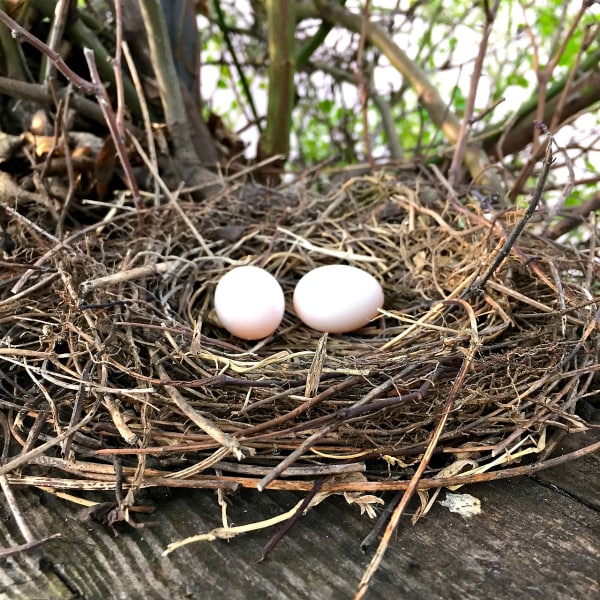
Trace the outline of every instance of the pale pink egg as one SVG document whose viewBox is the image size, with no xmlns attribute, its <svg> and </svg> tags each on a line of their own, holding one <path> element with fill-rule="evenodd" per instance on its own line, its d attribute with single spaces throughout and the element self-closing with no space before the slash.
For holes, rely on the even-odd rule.
<svg viewBox="0 0 600 600">
<path fill-rule="evenodd" d="M 295 288 L 293 302 L 296 314 L 305 324 L 316 330 L 333 333 L 343 333 L 353 331 L 364 326 L 378 314 L 378 309 L 383 308 L 384 298 L 382 287 L 372 275 L 358 268 L 346 265 L 328 265 L 312 270 L 302 277 Z"/>
<path fill-rule="evenodd" d="M 285 308 L 285 301 L 283 292 L 281 287 L 275 278 L 265 270 L 254 266 L 244 266 L 235 268 L 224 275 L 219 281 L 215 290 L 214 299 L 214 305 L 216 313 L 222 325 L 231 333 L 240 338 L 250 340 L 257 340 L 271 335 L 281 323 Z"/>
</svg>

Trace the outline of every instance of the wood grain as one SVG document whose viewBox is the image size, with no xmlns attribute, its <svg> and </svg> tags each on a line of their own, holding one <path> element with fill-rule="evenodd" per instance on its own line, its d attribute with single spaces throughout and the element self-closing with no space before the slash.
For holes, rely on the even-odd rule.
<svg viewBox="0 0 600 600">
<path fill-rule="evenodd" d="M 220 514 L 215 495 L 209 491 L 181 490 L 151 499 L 159 510 L 147 519 L 155 522 L 140 530 L 129 529 L 117 535 L 96 523 L 80 523 L 75 517 L 77 507 L 30 489 L 15 490 L 17 500 L 34 535 L 41 537 L 60 532 L 63 537 L 34 550 L 0 562 L 0 598 L 170 599 L 226 597 L 230 600 L 258 597 L 277 599 L 333 599 L 350 598 L 370 558 L 360 551 L 360 542 L 370 531 L 373 523 L 341 498 L 331 498 L 308 513 L 288 534 L 264 562 L 257 562 L 272 531 L 259 532 L 227 542 L 204 543 L 187 546 L 161 559 L 161 553 L 170 542 L 220 526 Z M 481 499 L 482 514 L 467 520 L 436 503 L 431 512 L 414 526 L 403 522 L 366 597 L 376 599 L 398 598 L 493 599 L 508 597 L 533 600 L 540 598 L 591 600 L 600 597 L 600 484 L 598 477 L 600 457 L 593 455 L 533 477 L 487 483 L 460 489 Z M 235 525 L 271 517 L 292 507 L 300 497 L 293 493 L 243 490 L 233 497 L 229 514 Z M 5 505 L 0 504 L 0 546 L 5 547 L 23 542 Z M 571 448 L 581 447 L 600 438 L 600 432 L 576 435 L 563 442 Z"/>
</svg>

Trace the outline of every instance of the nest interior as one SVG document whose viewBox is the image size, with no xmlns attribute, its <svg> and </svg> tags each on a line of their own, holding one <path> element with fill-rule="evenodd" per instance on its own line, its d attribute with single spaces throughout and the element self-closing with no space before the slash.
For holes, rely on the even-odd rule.
<svg viewBox="0 0 600 600">
<path fill-rule="evenodd" d="M 549 433 L 581 431 L 592 426 L 589 415 L 598 408 L 599 348 L 597 300 L 600 275 L 593 239 L 583 249 L 554 243 L 539 235 L 540 223 L 529 224 L 482 290 L 474 287 L 523 213 L 516 209 L 489 215 L 467 197 L 457 200 L 435 174 L 422 169 L 376 173 L 352 179 L 326 195 L 297 185 L 280 191 L 249 185 L 226 191 L 200 203 L 189 200 L 149 198 L 146 205 L 133 209 L 129 202 L 95 203 L 77 221 L 61 223 L 67 234 L 57 236 L 57 211 L 20 196 L 4 207 L 0 323 L 0 384 L 4 446 L 2 471 L 15 483 L 113 498 L 115 489 L 128 491 L 119 501 L 132 506 L 138 491 L 150 486 L 311 490 L 317 481 L 333 492 L 372 492 L 396 489 L 411 479 L 437 429 L 435 446 L 422 478 L 431 488 L 482 471 L 500 472 L 549 450 Z M 325 335 L 307 328 L 295 316 L 290 302 L 295 284 L 309 269 L 333 263 L 351 264 L 369 272 L 382 283 L 386 299 L 383 313 L 362 330 L 345 335 Z M 213 287 L 226 270 L 240 264 L 257 264 L 277 276 L 288 302 L 284 320 L 273 336 L 258 342 L 241 342 L 218 325 L 212 305 Z"/>
</svg>

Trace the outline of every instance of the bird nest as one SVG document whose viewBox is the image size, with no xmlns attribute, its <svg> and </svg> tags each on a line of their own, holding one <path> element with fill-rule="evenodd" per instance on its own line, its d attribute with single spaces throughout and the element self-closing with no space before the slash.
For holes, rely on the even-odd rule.
<svg viewBox="0 0 600 600">
<path fill-rule="evenodd" d="M 23 196 L 5 207 L 0 312 L 0 380 L 4 444 L 2 473 L 12 482 L 62 493 L 69 498 L 116 499 L 120 507 L 131 508 L 140 489 L 157 486 L 235 490 L 238 486 L 342 494 L 368 508 L 385 490 L 432 489 L 516 474 L 545 466 L 552 435 L 590 428 L 586 416 L 597 401 L 599 361 L 598 308 L 600 270 L 592 240 L 586 249 L 558 245 L 537 234 L 542 224 L 529 224 L 484 285 L 479 284 L 523 213 L 517 209 L 489 214 L 470 196 L 458 199 L 439 175 L 422 170 L 390 174 L 383 171 L 350 180 L 327 196 L 294 186 L 278 191 L 250 185 L 231 188 L 202 202 L 152 197 L 134 209 L 125 200 L 68 207 L 77 218 L 67 235 L 57 238 L 57 209 Z M 359 332 L 331 336 L 310 330 L 297 319 L 291 307 L 292 290 L 302 275 L 315 267 L 336 262 L 366 269 L 382 283 L 386 300 L 380 315 Z M 271 337 L 255 343 L 232 338 L 217 322 L 211 302 L 216 282 L 230 267 L 253 263 L 271 272 L 281 284 L 288 304 L 283 323 Z"/>
</svg>

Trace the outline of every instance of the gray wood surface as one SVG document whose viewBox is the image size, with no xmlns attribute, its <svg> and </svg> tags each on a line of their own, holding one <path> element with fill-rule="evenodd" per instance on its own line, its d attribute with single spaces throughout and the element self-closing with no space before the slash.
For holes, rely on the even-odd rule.
<svg viewBox="0 0 600 600">
<path fill-rule="evenodd" d="M 154 524 L 116 535 L 97 523 L 81 523 L 74 517 L 77 507 L 32 489 L 15 490 L 17 501 L 34 535 L 41 537 L 60 532 L 63 538 L 47 542 L 42 548 L 0 560 L 0 598 L 70 599 L 213 598 L 334 599 L 351 597 L 371 556 L 361 553 L 360 544 L 374 524 L 341 498 L 331 498 L 308 513 L 287 535 L 264 562 L 257 562 L 273 530 L 250 534 L 236 539 L 187 546 L 162 559 L 161 552 L 172 541 L 219 526 L 220 513 L 213 492 L 180 490 L 153 500 L 159 510 L 149 518 Z M 414 526 L 403 522 L 370 588 L 367 598 L 522 599 L 600 599 L 600 456 L 593 455 L 535 476 L 468 486 L 459 491 L 473 494 L 482 501 L 482 514 L 467 520 L 436 503 L 431 512 Z M 299 497 L 290 493 L 241 491 L 233 497 L 230 513 L 236 525 L 277 515 L 293 506 Z M 0 503 L 0 546 L 4 548 L 23 541 L 5 505 Z M 562 446 L 579 447 L 600 439 L 600 431 L 571 436 Z"/>
</svg>

